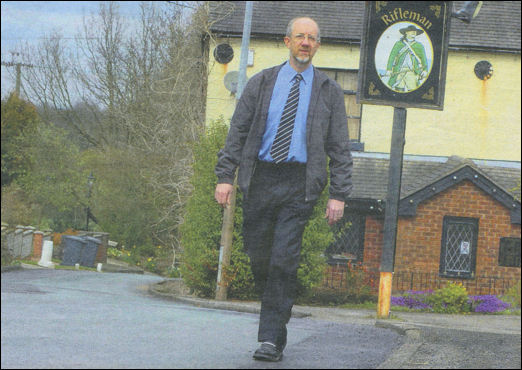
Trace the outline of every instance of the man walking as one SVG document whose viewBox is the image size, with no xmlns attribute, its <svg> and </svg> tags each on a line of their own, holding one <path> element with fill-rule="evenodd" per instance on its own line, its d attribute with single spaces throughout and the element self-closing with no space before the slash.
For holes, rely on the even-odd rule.
<svg viewBox="0 0 522 370">
<path fill-rule="evenodd" d="M 310 62 L 320 45 L 320 31 L 316 22 L 307 16 L 290 20 L 284 41 L 290 52 L 289 60 L 283 64 L 262 71 L 251 78 L 245 88 L 234 112 L 225 146 L 219 153 L 215 172 L 218 178 L 215 194 L 216 201 L 226 208 L 233 186 L 235 170 L 239 165 L 238 184 L 243 196 L 243 239 L 245 249 L 250 258 L 256 289 L 262 298 L 258 338 L 261 345 L 254 355 L 256 360 L 279 361 L 285 348 L 287 335 L 286 325 L 289 321 L 294 300 L 303 231 L 316 202 L 327 182 L 327 155 L 330 159 L 330 195 L 325 216 L 331 226 L 343 216 L 345 201 L 351 190 L 352 159 L 348 145 L 348 133 L 343 91 L 337 83 L 315 68 Z"/>
</svg>

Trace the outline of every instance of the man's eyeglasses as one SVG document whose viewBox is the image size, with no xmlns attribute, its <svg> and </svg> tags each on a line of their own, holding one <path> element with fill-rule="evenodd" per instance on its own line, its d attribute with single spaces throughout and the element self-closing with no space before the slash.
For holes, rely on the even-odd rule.
<svg viewBox="0 0 522 370">
<path fill-rule="evenodd" d="M 292 37 L 300 43 L 304 41 L 307 38 L 309 42 L 313 43 L 317 42 L 317 38 L 315 36 L 309 35 L 300 34 L 296 34 L 296 35 Z"/>
</svg>

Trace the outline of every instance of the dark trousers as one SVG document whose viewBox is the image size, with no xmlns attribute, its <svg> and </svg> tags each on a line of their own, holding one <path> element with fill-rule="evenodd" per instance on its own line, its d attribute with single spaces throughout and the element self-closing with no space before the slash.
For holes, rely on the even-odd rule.
<svg viewBox="0 0 522 370">
<path fill-rule="evenodd" d="M 259 342 L 267 341 L 280 345 L 286 344 L 286 325 L 290 319 L 292 307 L 294 303 L 298 268 L 304 229 L 316 202 L 305 202 L 305 165 L 291 164 L 274 165 L 258 161 L 252 181 L 248 197 L 243 203 L 243 238 L 245 249 L 250 258 L 256 289 L 261 297 L 261 310 L 258 337 Z"/>
</svg>

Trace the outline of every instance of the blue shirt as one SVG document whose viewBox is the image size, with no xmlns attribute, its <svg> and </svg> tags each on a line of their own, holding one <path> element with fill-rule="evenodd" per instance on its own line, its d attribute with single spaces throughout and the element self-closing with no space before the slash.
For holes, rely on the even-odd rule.
<svg viewBox="0 0 522 370">
<path fill-rule="evenodd" d="M 262 161 L 272 162 L 274 161 L 270 154 L 270 149 L 275 138 L 280 121 L 289 92 L 297 73 L 287 61 L 279 71 L 270 102 L 265 131 L 258 157 Z M 289 152 L 288 158 L 284 162 L 295 162 L 306 163 L 307 159 L 306 136 L 306 124 L 308 111 L 312 89 L 313 78 L 314 74 L 311 63 L 308 68 L 300 74 L 303 78 L 300 83 L 300 89 L 299 100 Z"/>
</svg>

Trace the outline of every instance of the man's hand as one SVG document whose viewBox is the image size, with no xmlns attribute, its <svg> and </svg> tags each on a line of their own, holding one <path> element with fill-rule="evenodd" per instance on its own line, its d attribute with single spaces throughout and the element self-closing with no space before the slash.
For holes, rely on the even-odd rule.
<svg viewBox="0 0 522 370">
<path fill-rule="evenodd" d="M 343 217 L 344 212 L 345 202 L 336 200 L 334 199 L 329 199 L 326 210 L 325 218 L 329 219 L 328 220 L 328 224 L 331 225 L 335 224 L 338 221 Z"/>
<path fill-rule="evenodd" d="M 219 205 L 220 204 L 224 208 L 228 205 L 230 205 L 230 194 L 232 193 L 233 189 L 233 185 L 225 183 L 220 183 L 222 184 L 217 184 L 215 192 L 215 198 Z"/>
</svg>

